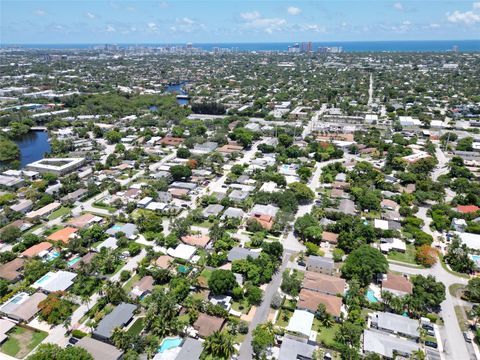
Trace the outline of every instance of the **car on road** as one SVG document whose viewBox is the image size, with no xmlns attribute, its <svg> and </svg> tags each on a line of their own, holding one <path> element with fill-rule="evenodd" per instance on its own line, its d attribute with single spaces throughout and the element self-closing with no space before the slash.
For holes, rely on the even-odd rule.
<svg viewBox="0 0 480 360">
<path fill-rule="evenodd" d="M 471 343 L 472 342 L 472 338 L 470 334 L 467 332 L 463 332 L 463 334 L 464 338 L 467 343 Z"/>
<path fill-rule="evenodd" d="M 430 341 L 425 341 L 425 345 L 429 347 L 435 348 L 435 350 L 438 346 L 438 344 L 434 342 Z"/>
</svg>

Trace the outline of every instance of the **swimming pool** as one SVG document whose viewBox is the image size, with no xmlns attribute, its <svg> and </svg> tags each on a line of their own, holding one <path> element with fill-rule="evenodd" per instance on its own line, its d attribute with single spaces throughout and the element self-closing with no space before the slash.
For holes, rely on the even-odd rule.
<svg viewBox="0 0 480 360">
<path fill-rule="evenodd" d="M 46 256 L 46 260 L 49 261 L 53 260 L 61 255 L 60 254 L 60 253 L 56 251 L 52 251 L 54 252 L 49 252 Z"/>
<path fill-rule="evenodd" d="M 115 224 L 111 229 L 116 231 L 120 231 L 122 228 L 122 226 L 117 224 Z"/>
<path fill-rule="evenodd" d="M 369 302 L 376 303 L 380 301 L 377 299 L 373 290 L 369 289 L 366 294 L 366 297 Z"/>
<path fill-rule="evenodd" d="M 47 281 L 51 278 L 51 275 L 48 273 L 42 277 L 35 282 L 37 284 L 41 284 Z"/>
<path fill-rule="evenodd" d="M 80 257 L 76 257 L 68 261 L 68 266 L 70 267 L 77 263 L 77 262 L 81 260 L 81 258 Z"/>
<path fill-rule="evenodd" d="M 179 265 L 177 269 L 179 271 L 177 272 L 184 273 L 182 274 L 188 273 L 189 269 L 190 271 L 189 267 L 188 267 L 184 265 Z"/>
<path fill-rule="evenodd" d="M 178 347 L 182 344 L 183 340 L 183 339 L 179 337 L 174 337 L 176 338 L 165 338 L 162 342 L 158 350 L 159 353 L 162 353 L 168 350 Z"/>
<path fill-rule="evenodd" d="M 480 255 L 470 255 L 470 257 L 473 261 L 477 263 L 480 262 Z"/>
</svg>

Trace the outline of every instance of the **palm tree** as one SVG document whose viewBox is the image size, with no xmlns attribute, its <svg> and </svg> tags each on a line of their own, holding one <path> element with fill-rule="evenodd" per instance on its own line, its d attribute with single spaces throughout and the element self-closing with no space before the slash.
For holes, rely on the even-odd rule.
<svg viewBox="0 0 480 360">
<path fill-rule="evenodd" d="M 210 356 L 216 359 L 230 359 L 236 351 L 234 347 L 234 341 L 232 335 L 225 331 L 217 331 L 205 339 L 203 346 L 205 356 Z"/>
</svg>

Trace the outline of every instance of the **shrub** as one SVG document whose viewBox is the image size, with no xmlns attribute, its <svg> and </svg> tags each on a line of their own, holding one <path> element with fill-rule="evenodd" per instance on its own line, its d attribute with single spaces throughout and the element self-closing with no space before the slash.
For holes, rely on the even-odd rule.
<svg viewBox="0 0 480 360">
<path fill-rule="evenodd" d="M 87 334 L 80 330 L 77 329 L 73 329 L 75 330 L 72 330 L 71 335 L 76 338 L 80 339 L 86 336 L 87 336 Z"/>
</svg>

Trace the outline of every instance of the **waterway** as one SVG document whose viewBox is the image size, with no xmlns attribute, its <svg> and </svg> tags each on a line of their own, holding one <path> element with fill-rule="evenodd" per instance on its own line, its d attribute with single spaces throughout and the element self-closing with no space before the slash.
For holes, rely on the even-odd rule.
<svg viewBox="0 0 480 360">
<path fill-rule="evenodd" d="M 181 82 L 183 83 L 176 84 L 172 84 L 167 86 L 166 89 L 167 92 L 179 95 L 185 95 L 189 94 L 183 88 L 186 83 L 187 82 Z M 177 99 L 178 104 L 182 106 L 185 105 L 187 105 L 189 101 L 188 99 Z"/>
<path fill-rule="evenodd" d="M 25 135 L 21 138 L 15 141 L 19 148 L 21 153 L 20 163 L 22 168 L 26 166 L 27 164 L 43 159 L 45 153 L 50 153 L 51 151 L 50 143 L 48 141 L 48 133 L 43 131 L 31 131 Z"/>
</svg>

